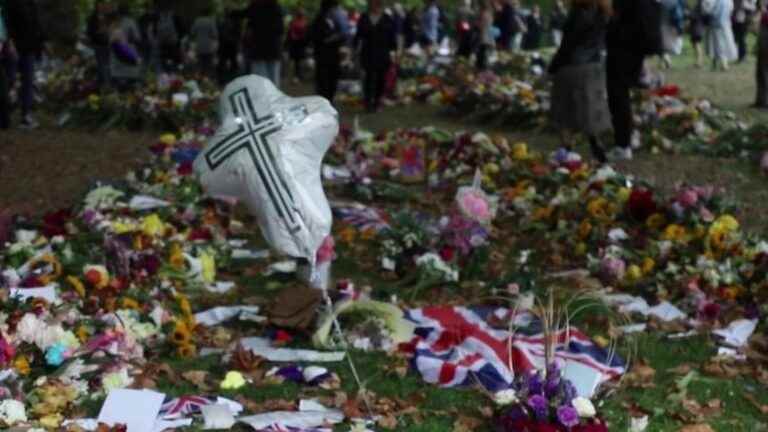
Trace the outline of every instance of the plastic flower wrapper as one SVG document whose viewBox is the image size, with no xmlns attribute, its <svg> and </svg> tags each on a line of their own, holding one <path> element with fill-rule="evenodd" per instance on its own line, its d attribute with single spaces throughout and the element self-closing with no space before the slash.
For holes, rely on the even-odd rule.
<svg viewBox="0 0 768 432">
<path fill-rule="evenodd" d="M 320 319 L 318 328 L 312 337 L 313 345 L 319 348 L 334 348 L 340 341 L 333 341 L 334 322 L 338 320 L 343 322 L 346 317 L 364 316 L 366 322 L 371 318 L 375 320 L 377 328 L 382 333 L 376 336 L 383 342 L 372 348 L 386 349 L 388 347 L 394 348 L 398 345 L 409 341 L 413 338 L 414 325 L 406 319 L 403 311 L 395 305 L 371 300 L 356 300 L 348 299 L 335 304 L 333 310 L 324 314 Z M 345 333 L 347 339 L 353 339 L 351 345 L 355 345 L 355 338 L 347 335 L 347 326 L 343 325 L 342 329 Z M 341 341 L 345 344 L 349 341 Z"/>
<path fill-rule="evenodd" d="M 489 225 L 496 216 L 497 206 L 497 199 L 486 194 L 481 188 L 481 173 L 477 171 L 472 185 L 467 187 L 460 187 L 456 195 L 455 202 L 457 207 L 463 216 L 482 225 Z"/>
<path fill-rule="evenodd" d="M 25 406 L 22 402 L 12 399 L 5 399 L 0 402 L 0 422 L 8 426 L 13 426 L 19 423 L 24 423 L 28 421 Z"/>
</svg>

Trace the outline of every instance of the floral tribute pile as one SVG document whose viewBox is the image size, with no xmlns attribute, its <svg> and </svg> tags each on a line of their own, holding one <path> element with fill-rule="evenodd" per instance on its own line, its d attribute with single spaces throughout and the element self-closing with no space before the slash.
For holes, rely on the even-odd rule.
<svg viewBox="0 0 768 432">
<path fill-rule="evenodd" d="M 61 68 L 48 76 L 42 86 L 50 110 L 58 116 L 60 126 L 105 130 L 116 128 L 128 128 L 134 130 L 177 130 L 189 124 L 202 124 L 211 120 L 215 114 L 219 91 L 214 83 L 204 78 L 186 76 L 177 74 L 164 74 L 149 77 L 147 82 L 121 92 L 111 89 L 106 92 L 100 91 L 96 80 L 88 76 L 84 67 L 69 66 Z"/>
</svg>

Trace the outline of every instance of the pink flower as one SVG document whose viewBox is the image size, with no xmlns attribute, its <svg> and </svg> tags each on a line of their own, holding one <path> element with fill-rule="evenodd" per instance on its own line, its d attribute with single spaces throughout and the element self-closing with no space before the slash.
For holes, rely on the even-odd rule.
<svg viewBox="0 0 768 432">
<path fill-rule="evenodd" d="M 493 216 L 491 206 L 486 197 L 479 191 L 474 190 L 463 194 L 459 197 L 458 203 L 460 210 L 464 215 L 472 220 L 482 223 L 488 222 Z"/>
<path fill-rule="evenodd" d="M 705 222 L 710 222 L 714 221 L 715 218 L 713 214 L 705 207 L 701 207 L 699 210 L 699 215 L 701 219 Z"/>
<path fill-rule="evenodd" d="M 604 257 L 601 263 L 601 269 L 603 274 L 611 279 L 616 280 L 620 280 L 624 277 L 626 270 L 626 264 L 622 259 L 618 258 L 608 257 Z"/>
<path fill-rule="evenodd" d="M 317 252 L 316 256 L 318 264 L 323 263 L 329 262 L 333 260 L 335 256 L 335 243 L 333 237 L 329 235 L 324 240 Z"/>
<path fill-rule="evenodd" d="M 698 194 L 696 190 L 692 188 L 689 188 L 679 192 L 677 196 L 677 201 L 685 208 L 690 208 L 694 207 L 697 203 L 699 198 Z"/>
</svg>

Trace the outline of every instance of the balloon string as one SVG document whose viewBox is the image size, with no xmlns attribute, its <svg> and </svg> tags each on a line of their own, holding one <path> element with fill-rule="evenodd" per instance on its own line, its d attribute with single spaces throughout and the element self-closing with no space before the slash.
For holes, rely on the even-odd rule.
<svg viewBox="0 0 768 432">
<path fill-rule="evenodd" d="M 359 389 L 364 391 L 358 393 L 362 396 L 363 402 L 370 417 L 373 418 L 373 411 L 368 400 L 368 396 L 365 390 L 365 386 L 361 380 L 347 344 L 344 337 L 338 318 L 333 312 L 333 303 L 324 286 L 323 291 L 323 296 L 329 311 L 333 317 L 332 323 L 337 336 L 341 342 L 343 348 L 351 371 L 354 378 Z M 315 271 L 313 267 L 313 272 Z"/>
</svg>

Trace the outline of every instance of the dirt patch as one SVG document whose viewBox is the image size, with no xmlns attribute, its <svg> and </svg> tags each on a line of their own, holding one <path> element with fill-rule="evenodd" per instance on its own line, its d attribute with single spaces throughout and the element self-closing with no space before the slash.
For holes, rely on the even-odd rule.
<svg viewBox="0 0 768 432">
<path fill-rule="evenodd" d="M 39 214 L 48 210 L 71 206 L 78 201 L 91 185 L 99 181 L 108 181 L 122 178 L 132 168 L 140 165 L 147 157 L 146 148 L 157 134 L 112 131 L 95 133 L 84 131 L 65 130 L 52 127 L 45 127 L 32 131 L 11 130 L 0 135 L 0 210 L 9 208 L 16 212 Z"/>
</svg>

